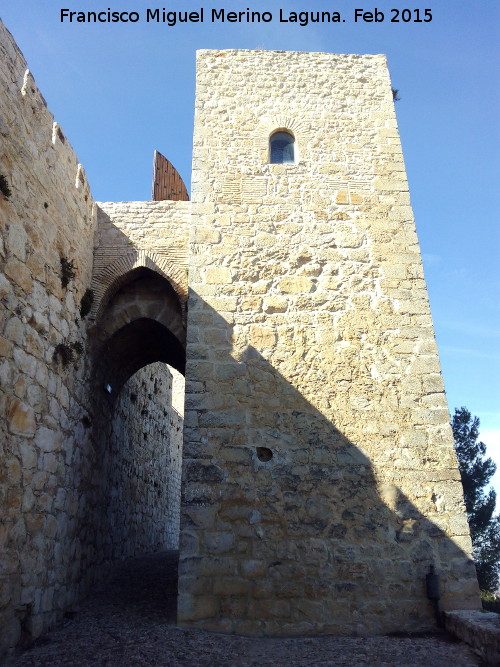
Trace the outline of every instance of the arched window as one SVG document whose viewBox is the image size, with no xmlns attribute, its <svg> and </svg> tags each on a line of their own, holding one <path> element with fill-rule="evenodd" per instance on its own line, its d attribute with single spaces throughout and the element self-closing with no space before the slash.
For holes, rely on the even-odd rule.
<svg viewBox="0 0 500 667">
<path fill-rule="evenodd" d="M 295 139 L 292 134 L 286 131 L 278 131 L 270 136 L 270 162 L 274 164 L 286 164 L 295 163 Z"/>
</svg>

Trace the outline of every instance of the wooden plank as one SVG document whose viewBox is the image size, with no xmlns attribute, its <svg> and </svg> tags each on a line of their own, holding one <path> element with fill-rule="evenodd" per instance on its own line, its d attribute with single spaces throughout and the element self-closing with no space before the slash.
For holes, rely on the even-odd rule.
<svg viewBox="0 0 500 667">
<path fill-rule="evenodd" d="M 152 201 L 159 201 L 168 200 L 175 201 L 189 201 L 187 189 L 180 175 L 173 165 L 158 151 L 154 151 L 153 177 L 152 192 Z"/>
</svg>

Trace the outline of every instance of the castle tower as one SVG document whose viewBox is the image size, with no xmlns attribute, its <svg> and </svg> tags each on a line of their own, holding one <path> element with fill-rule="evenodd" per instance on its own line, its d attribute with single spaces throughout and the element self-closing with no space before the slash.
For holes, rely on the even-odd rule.
<svg viewBox="0 0 500 667">
<path fill-rule="evenodd" d="M 385 57 L 234 50 L 198 52 L 190 255 L 186 403 L 178 621 L 220 631 L 248 634 L 365 634 L 431 628 L 434 611 L 425 593 L 425 576 L 432 564 L 441 576 L 442 608 L 477 608 L 479 601 L 466 516 L 392 98 Z"/>
</svg>

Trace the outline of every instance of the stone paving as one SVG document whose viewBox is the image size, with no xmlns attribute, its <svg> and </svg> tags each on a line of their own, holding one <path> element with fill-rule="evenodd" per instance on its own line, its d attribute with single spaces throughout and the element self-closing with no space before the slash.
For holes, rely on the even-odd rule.
<svg viewBox="0 0 500 667">
<path fill-rule="evenodd" d="M 91 595 L 72 618 L 67 618 L 63 626 L 38 640 L 35 644 L 7 660 L 7 667 L 126 667 L 139 665 L 204 667 L 268 665 L 294 667 L 310 667 L 363 665 L 387 667 L 416 667 L 477 666 L 483 664 L 466 645 L 439 635 L 365 638 L 325 637 L 293 639 L 267 639 L 220 635 L 198 630 L 182 629 L 175 626 L 176 575 L 177 552 L 168 552 L 126 562 L 120 566 L 112 579 Z"/>
</svg>

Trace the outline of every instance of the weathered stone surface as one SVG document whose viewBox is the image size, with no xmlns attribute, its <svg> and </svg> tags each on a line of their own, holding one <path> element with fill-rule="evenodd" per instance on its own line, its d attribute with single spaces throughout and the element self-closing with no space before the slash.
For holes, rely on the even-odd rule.
<svg viewBox="0 0 500 667">
<path fill-rule="evenodd" d="M 290 276 L 282 279 L 279 283 L 279 288 L 282 293 L 292 293 L 310 292 L 312 288 L 312 282 L 307 277 L 299 276 Z"/>
<path fill-rule="evenodd" d="M 111 540 L 119 547 L 122 557 L 132 557 L 140 554 L 179 548 L 180 489 L 182 454 L 182 415 L 172 407 L 173 391 L 183 394 L 183 377 L 180 388 L 174 381 L 180 374 L 161 363 L 147 366 L 132 377 L 124 386 L 114 410 L 113 419 L 108 432 L 103 428 L 102 446 L 108 449 L 109 462 L 107 471 L 108 485 L 108 529 Z"/>
<path fill-rule="evenodd" d="M 4 269 L 5 275 L 13 281 L 17 285 L 23 289 L 27 293 L 31 290 L 32 284 L 32 278 L 29 270 L 24 263 L 12 257 L 5 265 Z"/>
<path fill-rule="evenodd" d="M 91 594 L 82 604 L 73 621 L 62 624 L 49 635 L 49 641 L 40 642 L 9 662 L 9 667 L 66 667 L 70 664 L 95 665 L 97 656 L 100 663 L 115 663 L 117 654 L 128 654 L 133 646 L 134 660 L 140 664 L 207 665 L 226 667 L 233 665 L 326 665 L 338 667 L 351 667 L 355 665 L 393 665 L 399 667 L 442 667 L 450 665 L 457 667 L 470 667 L 483 664 L 463 642 L 451 642 L 446 634 L 428 634 L 424 636 L 363 637 L 363 626 L 359 624 L 359 637 L 267 638 L 215 634 L 192 628 L 181 631 L 168 621 L 176 617 L 175 570 L 175 555 L 171 552 L 124 563 L 118 566 L 116 576 L 95 594 Z M 302 635 L 310 629 L 310 623 L 303 621 L 295 627 Z M 304 608 L 308 613 L 315 601 L 306 601 Z M 334 616 L 330 616 L 330 627 L 335 628 Z M 137 609 L 148 611 L 137 615 Z M 197 579 L 192 586 L 200 585 Z"/>
<path fill-rule="evenodd" d="M 444 615 L 445 626 L 448 632 L 449 632 L 459 639 L 465 642 L 489 665 L 496 665 L 500 664 L 500 620 L 498 614 L 491 613 L 487 613 L 480 611 L 446 611 Z"/>
<path fill-rule="evenodd" d="M 204 270 L 205 280 L 207 284 L 226 284 L 231 283 L 232 279 L 230 269 L 223 267 L 219 267 L 215 268 L 208 268 Z"/>
<path fill-rule="evenodd" d="M 78 490 L 83 469 L 66 470 L 58 456 L 63 442 L 71 442 L 81 461 L 86 459 L 87 438 L 76 429 L 81 415 L 81 397 L 88 392 L 85 370 L 78 375 L 73 367 L 55 370 L 52 364 L 55 345 L 65 342 L 74 342 L 86 337 L 78 322 L 80 297 L 89 285 L 92 269 L 92 247 L 95 229 L 94 205 L 83 172 L 76 186 L 78 163 L 70 145 L 55 133 L 53 119 L 10 35 L 0 22 L 0 115 L 2 119 L 2 150 L 0 156 L 0 172 L 7 180 L 12 195 L 7 200 L 0 196 L 0 234 L 5 242 L 0 258 L 0 354 L 4 357 L 0 366 L 0 401 L 5 418 L 0 423 L 0 441 L 5 448 L 2 468 L 7 474 L 0 484 L 1 516 L 8 521 L 9 539 L 3 547 L 2 561 L 5 565 L 0 588 L 10 590 L 9 601 L 0 596 L 0 652 L 19 638 L 21 623 L 38 635 L 56 621 L 54 594 L 56 588 L 77 591 L 82 585 L 79 569 L 83 561 L 76 523 L 66 535 L 55 533 L 51 524 L 62 517 L 68 520 L 69 507 L 59 507 L 56 519 L 52 501 L 58 489 L 66 487 Z M 51 393 L 58 403 L 72 401 L 72 409 L 65 422 L 46 424 Z M 62 305 L 61 257 L 73 261 L 77 271 L 64 292 L 75 294 Z M 66 566 L 54 568 L 54 549 L 64 552 Z"/>
<path fill-rule="evenodd" d="M 40 426 L 35 437 L 35 445 L 43 452 L 51 452 L 60 450 L 62 442 L 62 434 L 44 426 Z"/>
<path fill-rule="evenodd" d="M 411 208 L 385 57 L 246 51 L 201 51 L 197 63 L 197 108 L 193 163 L 193 209 L 189 259 L 190 290 L 187 380 L 198 388 L 189 398 L 185 445 L 183 529 L 189 534 L 189 555 L 181 552 L 179 620 L 214 630 L 262 634 L 373 633 L 430 628 L 434 621 L 423 583 L 430 564 L 434 564 L 443 579 L 443 607 L 479 605 L 460 497 L 461 491 Z M 296 164 L 269 164 L 269 137 L 277 128 L 292 132 L 299 155 Z M 209 509 L 210 522 L 193 521 L 192 510 L 199 506 Z M 207 566 L 216 553 L 223 555 L 224 569 Z M 220 332 L 217 338 L 204 332 L 209 328 Z"/>
<path fill-rule="evenodd" d="M 55 624 L 90 586 L 107 574 L 113 561 L 144 551 L 177 546 L 183 389 L 165 367 L 149 368 L 176 346 L 178 367 L 183 369 L 187 288 L 188 228 L 191 224 L 188 374 L 179 619 L 214 630 L 255 634 L 371 633 L 428 628 L 433 613 L 421 586 L 430 562 L 435 563 L 444 583 L 444 606 L 477 605 L 477 593 L 450 429 L 384 57 L 255 52 L 200 53 L 198 67 L 197 122 L 193 163 L 194 201 L 93 203 L 84 172 L 59 125 L 53 119 L 11 36 L 0 26 L 2 148 L 0 169 L 13 193 L 8 200 L 0 196 L 0 296 L 2 303 L 0 380 L 1 440 L 5 455 L 0 487 L 3 559 L 0 601 L 1 649 L 17 640 L 22 625 L 34 637 Z M 269 135 L 284 127 L 296 136 L 298 164 L 268 164 Z M 79 310 L 90 287 L 94 298 L 87 316 Z"/>
<path fill-rule="evenodd" d="M 35 415 L 33 408 L 19 400 L 18 398 L 12 397 L 7 401 L 7 412 L 8 424 L 10 432 L 16 435 L 26 436 L 30 438 L 34 436 L 36 428 Z"/>
</svg>

